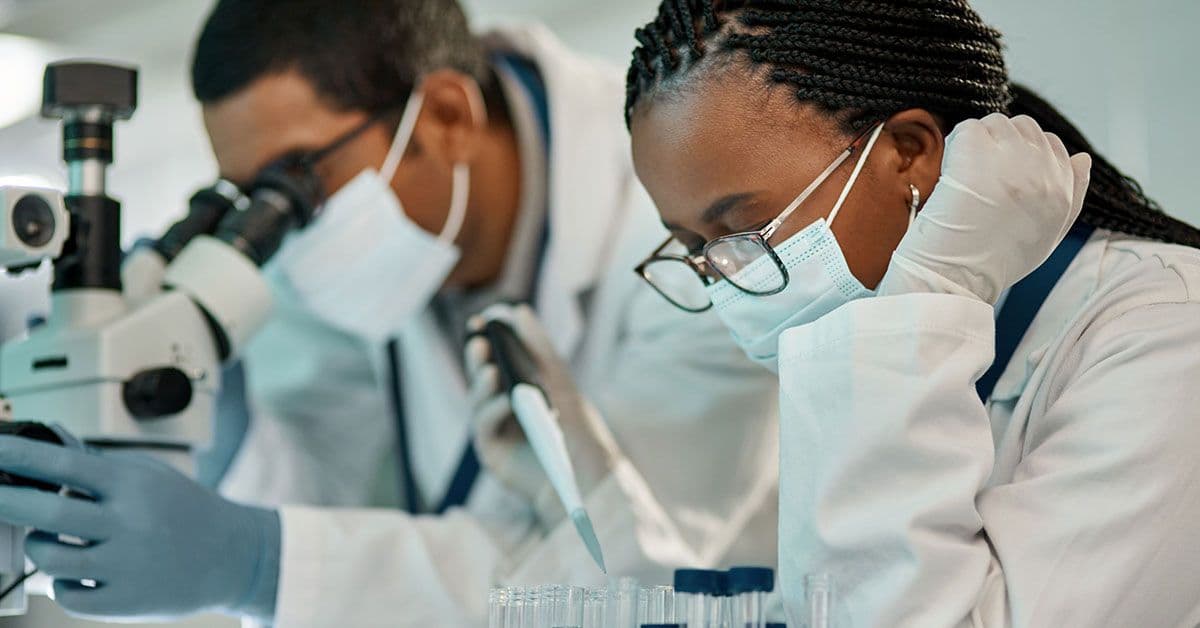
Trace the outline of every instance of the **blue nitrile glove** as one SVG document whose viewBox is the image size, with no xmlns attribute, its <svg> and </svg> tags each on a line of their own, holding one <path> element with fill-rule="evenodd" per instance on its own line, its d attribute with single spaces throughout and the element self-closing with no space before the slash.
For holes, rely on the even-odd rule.
<svg viewBox="0 0 1200 628">
<path fill-rule="evenodd" d="M 93 497 L 95 501 L 21 487 L 0 486 L 0 521 L 35 529 L 26 542 L 26 554 L 40 571 L 54 578 L 54 598 L 67 611 L 83 617 L 110 619 L 163 619 L 203 612 L 221 612 L 267 619 L 273 615 L 278 580 L 281 530 L 278 512 L 234 504 L 164 464 L 143 455 L 71 449 L 6 435 L 0 438 L 0 470 L 64 486 Z M 60 541 L 58 534 L 85 540 L 86 547 Z M 85 586 L 81 580 L 95 581 L 97 587 Z"/>
</svg>

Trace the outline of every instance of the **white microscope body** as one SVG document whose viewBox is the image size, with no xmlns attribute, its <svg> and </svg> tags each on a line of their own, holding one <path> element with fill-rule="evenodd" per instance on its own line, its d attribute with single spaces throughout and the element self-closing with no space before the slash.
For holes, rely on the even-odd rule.
<svg viewBox="0 0 1200 628">
<path fill-rule="evenodd" d="M 0 390 L 11 405 L 13 418 L 59 424 L 77 437 L 93 445 L 148 450 L 187 470 L 193 450 L 208 447 L 222 363 L 235 355 L 271 312 L 270 290 L 252 261 L 211 236 L 198 236 L 165 270 L 163 281 L 170 288 L 134 301 L 119 290 L 90 288 L 56 291 L 52 296 L 50 318 L 22 339 L 0 347 Z M 224 338 L 215 340 L 216 329 Z"/>
<path fill-rule="evenodd" d="M 64 120 L 64 156 L 69 172 L 69 194 L 38 188 L 0 187 L 0 267 L 12 270 L 54 260 L 55 277 L 49 318 L 26 335 L 0 346 L 0 405 L 0 432 L 16 433 L 13 420 L 57 424 L 91 447 L 147 451 L 190 473 L 193 453 L 209 446 L 222 364 L 233 359 L 271 313 L 271 291 L 258 269 L 276 252 L 287 232 L 306 223 L 312 211 L 312 191 L 283 173 L 264 173 L 253 186 L 249 200 L 232 184 L 221 182 L 192 196 L 190 212 L 152 247 L 129 254 L 122 285 L 123 252 L 120 247 L 120 204 L 106 194 L 106 168 L 112 161 L 113 122 L 130 118 L 136 106 L 137 69 L 96 63 L 64 62 L 46 67 L 42 116 Z M 0 617 L 25 612 L 23 531 L 0 524 Z"/>
</svg>

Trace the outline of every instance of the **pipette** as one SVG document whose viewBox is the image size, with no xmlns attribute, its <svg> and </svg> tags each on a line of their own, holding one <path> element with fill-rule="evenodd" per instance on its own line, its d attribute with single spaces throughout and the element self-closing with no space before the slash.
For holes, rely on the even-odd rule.
<svg viewBox="0 0 1200 628">
<path fill-rule="evenodd" d="M 490 344 L 494 360 L 500 372 L 501 385 L 509 391 L 513 411 L 526 436 L 536 457 L 546 473 L 554 489 L 589 553 L 603 572 L 607 573 L 600 544 L 584 504 L 557 415 L 540 383 L 538 366 L 531 353 L 508 324 L 492 319 L 486 323 L 482 332 Z"/>
</svg>

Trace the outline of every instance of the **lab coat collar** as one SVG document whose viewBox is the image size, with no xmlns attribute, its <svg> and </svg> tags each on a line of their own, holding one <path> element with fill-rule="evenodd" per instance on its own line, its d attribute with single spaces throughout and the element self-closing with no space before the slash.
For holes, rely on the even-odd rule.
<svg viewBox="0 0 1200 628">
<path fill-rule="evenodd" d="M 1104 253 L 1107 248 L 1110 231 L 1097 230 L 1055 286 L 1039 311 L 1004 372 L 999 379 L 991 397 L 992 401 L 1009 401 L 1020 397 L 1049 348 L 1097 287 Z"/>
<path fill-rule="evenodd" d="M 549 238 L 536 298 L 537 308 L 559 352 L 572 357 L 579 345 L 586 327 L 582 300 L 599 282 L 622 220 L 629 185 L 614 185 L 614 182 L 633 182 L 628 135 L 622 118 L 622 83 L 619 71 L 576 56 L 541 25 L 531 24 L 494 30 L 482 36 L 490 52 L 506 52 L 523 56 L 534 62 L 541 72 L 549 102 L 551 140 L 548 178 L 549 198 Z"/>
</svg>

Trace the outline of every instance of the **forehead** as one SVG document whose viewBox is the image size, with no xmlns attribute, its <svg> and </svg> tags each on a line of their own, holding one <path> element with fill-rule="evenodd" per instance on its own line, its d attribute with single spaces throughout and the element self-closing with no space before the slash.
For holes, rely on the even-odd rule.
<svg viewBox="0 0 1200 628">
<path fill-rule="evenodd" d="M 319 147 L 365 118 L 365 114 L 337 111 L 322 100 L 308 81 L 295 72 L 289 71 L 260 78 L 241 90 L 217 102 L 203 105 L 204 120 L 222 176 L 237 182 L 249 181 L 264 165 L 288 152 Z"/>
<path fill-rule="evenodd" d="M 831 117 L 797 101 L 792 91 L 784 86 L 772 86 L 759 76 L 725 71 L 714 77 L 701 77 L 663 93 L 655 93 L 635 109 L 631 124 L 632 146 L 636 172 L 666 218 L 686 211 L 697 212 L 724 195 L 778 189 L 784 181 L 780 177 L 801 178 L 819 172 L 848 140 Z"/>
</svg>

